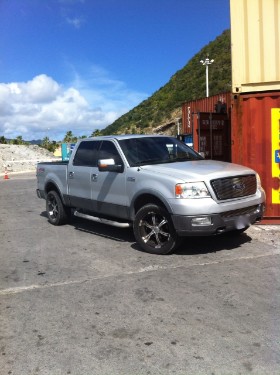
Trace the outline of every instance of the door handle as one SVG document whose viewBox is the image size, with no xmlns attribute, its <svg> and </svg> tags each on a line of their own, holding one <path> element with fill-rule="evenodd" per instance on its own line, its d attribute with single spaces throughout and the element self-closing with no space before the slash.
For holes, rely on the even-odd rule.
<svg viewBox="0 0 280 375">
<path fill-rule="evenodd" d="M 98 174 L 92 174 L 91 177 L 92 182 L 93 181 L 97 181 Z"/>
<path fill-rule="evenodd" d="M 72 179 L 74 178 L 74 172 L 69 172 L 69 178 Z"/>
</svg>

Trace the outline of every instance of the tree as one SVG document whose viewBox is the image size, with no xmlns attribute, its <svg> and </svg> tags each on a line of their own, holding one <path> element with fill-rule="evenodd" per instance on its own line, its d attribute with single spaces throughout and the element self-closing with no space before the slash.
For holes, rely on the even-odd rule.
<svg viewBox="0 0 280 375">
<path fill-rule="evenodd" d="M 58 145 L 56 141 L 52 141 L 48 146 L 48 150 L 53 153 L 56 149 L 57 149 Z"/>
<path fill-rule="evenodd" d="M 42 140 L 41 147 L 46 149 L 51 152 L 54 152 L 56 150 L 57 146 L 57 142 L 55 141 L 49 141 L 51 140 L 47 137 L 46 137 Z"/>
<path fill-rule="evenodd" d="M 63 140 L 64 143 L 69 143 L 73 142 L 73 136 L 74 138 L 72 131 L 67 131 L 67 132 Z"/>
<path fill-rule="evenodd" d="M 41 145 L 42 147 L 48 149 L 49 143 L 50 145 L 50 141 L 49 137 L 44 137 L 46 138 L 43 138 Z"/>
<path fill-rule="evenodd" d="M 28 143 L 26 142 L 22 139 L 22 136 L 17 136 L 15 139 L 11 140 L 10 144 L 11 142 L 11 144 L 20 145 L 24 145 Z"/>
<path fill-rule="evenodd" d="M 0 143 L 3 144 L 7 144 L 7 141 L 4 136 L 1 136 L 0 139 Z"/>
<path fill-rule="evenodd" d="M 100 130 L 99 129 L 95 129 L 97 130 L 93 131 L 91 135 L 90 136 L 90 137 L 94 137 L 99 136 L 102 134 Z"/>
</svg>

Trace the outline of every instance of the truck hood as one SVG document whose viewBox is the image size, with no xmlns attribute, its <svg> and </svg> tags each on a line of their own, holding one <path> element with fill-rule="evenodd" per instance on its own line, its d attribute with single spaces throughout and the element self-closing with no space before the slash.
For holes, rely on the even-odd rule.
<svg viewBox="0 0 280 375">
<path fill-rule="evenodd" d="M 236 175 L 255 174 L 255 171 L 249 168 L 236 164 L 225 162 L 210 160 L 197 160 L 193 161 L 189 161 L 172 163 L 162 164 L 148 165 L 141 167 L 141 169 L 155 173 L 163 174 L 171 176 L 183 180 L 183 181 L 188 180 L 198 181 L 205 180 L 211 180 L 217 178 L 223 178 L 232 176 Z"/>
</svg>

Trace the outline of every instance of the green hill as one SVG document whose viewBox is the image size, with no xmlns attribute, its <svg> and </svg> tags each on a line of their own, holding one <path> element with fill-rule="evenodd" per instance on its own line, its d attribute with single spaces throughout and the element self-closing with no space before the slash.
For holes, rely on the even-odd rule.
<svg viewBox="0 0 280 375">
<path fill-rule="evenodd" d="M 210 95 L 212 95 L 231 90 L 231 51 L 230 30 L 226 30 L 213 41 L 204 47 L 187 63 L 185 67 L 175 73 L 167 84 L 159 89 L 153 95 L 119 118 L 113 123 L 101 131 L 102 135 L 126 133 L 148 133 L 152 132 L 154 128 L 171 121 L 176 117 L 181 117 L 181 107 L 183 102 L 189 101 L 205 97 L 205 68 L 199 61 L 205 59 L 208 54 L 215 61 L 209 69 L 209 89 Z"/>
</svg>

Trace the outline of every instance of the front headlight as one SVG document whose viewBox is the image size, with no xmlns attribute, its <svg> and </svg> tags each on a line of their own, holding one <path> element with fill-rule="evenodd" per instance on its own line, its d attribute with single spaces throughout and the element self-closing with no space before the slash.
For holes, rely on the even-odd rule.
<svg viewBox="0 0 280 375">
<path fill-rule="evenodd" d="M 261 180 L 259 175 L 257 172 L 256 176 L 257 182 L 257 188 L 260 189 L 261 189 Z"/>
<path fill-rule="evenodd" d="M 200 198 L 211 197 L 209 192 L 204 182 L 190 182 L 192 183 L 187 183 L 179 184 L 175 185 L 175 197 L 178 198 L 189 198 L 187 199 Z"/>
</svg>

